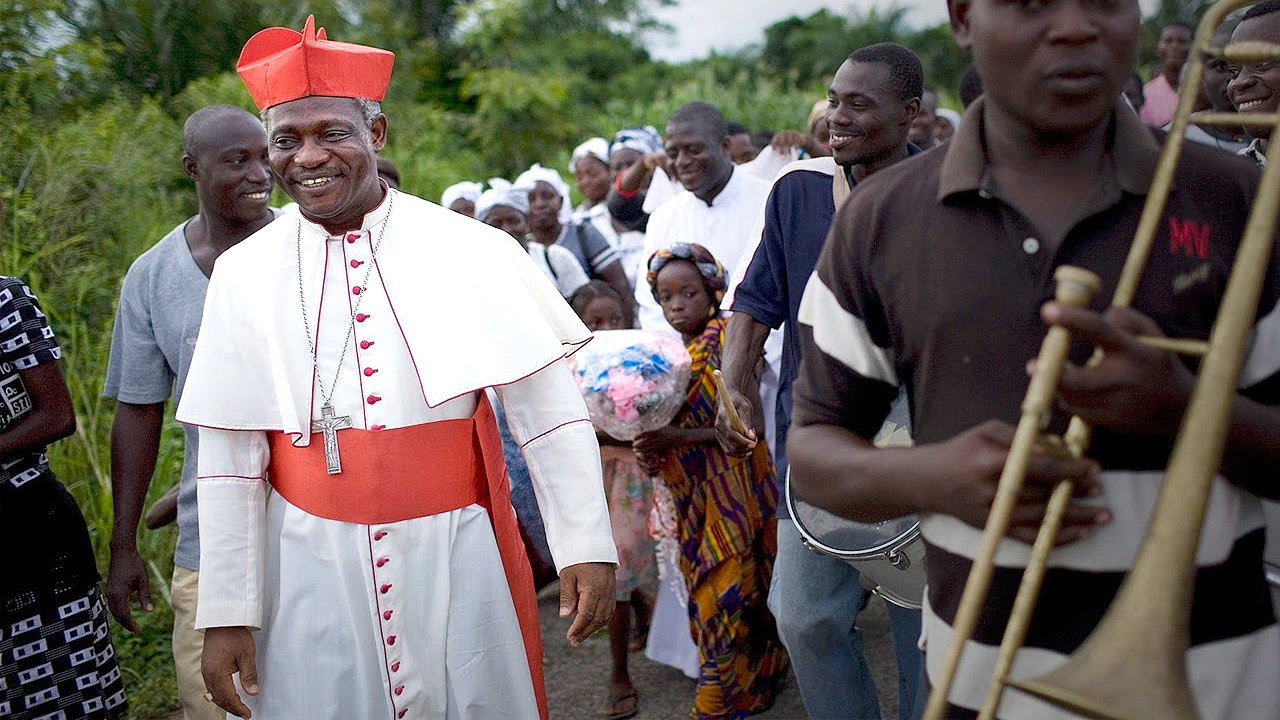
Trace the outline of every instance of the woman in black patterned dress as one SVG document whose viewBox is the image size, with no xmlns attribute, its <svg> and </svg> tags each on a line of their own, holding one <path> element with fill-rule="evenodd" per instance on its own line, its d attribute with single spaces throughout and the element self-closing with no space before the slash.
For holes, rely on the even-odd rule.
<svg viewBox="0 0 1280 720">
<path fill-rule="evenodd" d="M 120 673 L 110 636 L 107 612 L 97 584 L 99 579 L 85 521 L 74 500 L 50 470 L 44 451 L 48 444 L 75 432 L 75 416 L 61 367 L 59 347 L 34 295 L 20 279 L 0 275 L 0 617 L 0 718 L 113 718 L 123 715 L 127 705 Z"/>
</svg>

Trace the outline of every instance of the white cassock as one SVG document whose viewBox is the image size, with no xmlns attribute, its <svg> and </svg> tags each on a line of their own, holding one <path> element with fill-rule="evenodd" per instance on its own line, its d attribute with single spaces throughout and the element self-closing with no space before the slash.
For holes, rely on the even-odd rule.
<svg viewBox="0 0 1280 720">
<path fill-rule="evenodd" d="M 357 429 L 375 431 L 471 417 L 484 387 L 495 387 L 530 469 L 557 569 L 584 562 L 616 562 L 594 432 L 563 357 L 590 338 L 588 332 L 517 243 L 504 233 L 412 196 L 389 190 L 396 198 L 375 258 L 373 249 L 389 211 L 387 199 L 366 217 L 361 230 L 334 237 L 293 210 L 221 256 L 211 280 L 202 331 L 178 417 L 201 427 L 198 491 L 202 538 L 197 628 L 240 626 L 254 627 L 261 692 L 255 699 L 240 692 L 256 718 L 534 718 L 539 712 L 526 649 L 487 509 L 478 505 L 386 524 L 362 524 L 318 517 L 287 501 L 264 480 L 269 459 L 268 433 L 284 431 L 298 447 L 314 441 L 308 430 L 342 361 L 331 405 Z M 314 374 L 299 296 L 301 291 L 318 349 Z M 303 290 L 299 290 L 297 249 L 300 238 Z M 341 486 L 344 474 L 328 476 Z"/>
</svg>

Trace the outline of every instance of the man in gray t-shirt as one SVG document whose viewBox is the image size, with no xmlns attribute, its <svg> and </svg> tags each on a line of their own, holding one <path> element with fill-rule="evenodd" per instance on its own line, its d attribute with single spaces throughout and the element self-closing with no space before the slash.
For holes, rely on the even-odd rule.
<svg viewBox="0 0 1280 720">
<path fill-rule="evenodd" d="M 173 230 L 135 261 L 125 277 L 116 316 L 104 394 L 118 400 L 112 431 L 112 475 L 114 518 L 106 596 L 112 615 L 135 635 L 139 631 L 131 613 L 130 596 L 136 593 L 144 610 L 152 610 L 146 565 L 138 554 L 136 538 L 143 504 L 154 473 L 167 398 L 180 399 L 199 330 L 209 275 L 219 254 L 266 225 L 276 216 L 267 204 L 272 186 L 264 127 L 251 113 L 231 105 L 214 105 L 195 112 L 184 125 L 184 170 L 197 186 L 199 213 Z M 171 593 L 174 616 L 173 650 L 180 698 L 187 719 L 223 718 L 226 714 L 202 697 L 205 691 L 200 669 L 202 635 L 194 629 L 199 563 L 199 536 L 196 501 L 197 429 L 185 426 L 184 458 L 178 500 L 178 539 Z"/>
</svg>

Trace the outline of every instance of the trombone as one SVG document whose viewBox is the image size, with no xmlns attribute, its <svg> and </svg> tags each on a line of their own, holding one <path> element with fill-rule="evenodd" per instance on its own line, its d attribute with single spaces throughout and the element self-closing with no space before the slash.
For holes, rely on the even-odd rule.
<svg viewBox="0 0 1280 720">
<path fill-rule="evenodd" d="M 1007 684 L 1085 716 L 1108 718 L 1197 718 L 1186 667 L 1195 558 L 1213 479 L 1222 459 L 1231 404 L 1271 253 L 1280 200 L 1280 162 L 1271 162 L 1263 173 L 1209 341 L 1142 338 L 1144 342 L 1171 351 L 1203 358 L 1146 534 L 1133 564 L 1108 611 L 1086 641 L 1057 670 L 1036 679 L 1008 680 L 1015 654 L 1024 641 L 1057 531 L 1071 498 L 1071 483 L 1061 482 L 1054 489 L 1015 600 L 980 716 L 993 719 Z M 928 720 L 942 719 L 965 644 L 972 635 L 994 573 L 994 556 L 1007 530 L 1032 450 L 1042 440 L 1041 429 L 1054 400 L 1070 337 L 1064 328 L 1052 327 L 1044 341 L 982 539 L 953 622 L 953 638 L 923 716 Z M 1212 34 L 1230 12 L 1259 0 L 1221 0 L 1207 10 L 1196 31 L 1175 114 L 1135 236 L 1113 296 L 1113 306 L 1130 306 L 1150 252 L 1178 163 L 1188 123 L 1219 126 L 1272 127 L 1272 138 L 1280 138 L 1280 114 L 1191 113 L 1207 57 L 1235 64 L 1280 59 L 1280 45 L 1250 41 L 1212 48 Z M 1084 305 L 1098 288 L 1097 278 L 1081 269 L 1062 267 L 1057 274 L 1059 301 Z M 1063 438 L 1063 451 L 1080 458 L 1087 450 L 1091 432 L 1086 422 L 1074 416 Z M 1089 363 L 1102 359 L 1096 350 Z"/>
</svg>

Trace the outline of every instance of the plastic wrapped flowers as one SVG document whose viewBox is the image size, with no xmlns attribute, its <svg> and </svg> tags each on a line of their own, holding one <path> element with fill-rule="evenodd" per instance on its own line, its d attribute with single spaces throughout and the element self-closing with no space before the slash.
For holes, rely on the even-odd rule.
<svg viewBox="0 0 1280 720">
<path fill-rule="evenodd" d="M 684 402 L 690 377 L 691 360 L 683 344 L 668 334 L 639 330 L 597 331 L 593 340 L 571 357 L 575 379 L 583 396 L 592 421 L 597 428 L 618 440 L 631 441 L 641 434 L 669 425 Z"/>
</svg>

